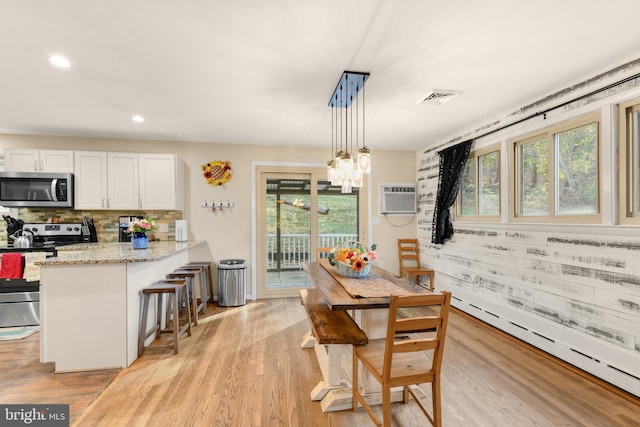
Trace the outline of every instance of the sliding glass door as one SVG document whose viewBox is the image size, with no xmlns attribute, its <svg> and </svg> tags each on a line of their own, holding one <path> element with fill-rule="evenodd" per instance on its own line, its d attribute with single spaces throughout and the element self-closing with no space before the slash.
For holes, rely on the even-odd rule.
<svg viewBox="0 0 640 427">
<path fill-rule="evenodd" d="M 357 190 L 350 194 L 341 194 L 340 187 L 332 186 L 325 179 L 326 173 L 324 169 L 309 168 L 292 170 L 288 168 L 266 168 L 258 168 L 258 206 L 257 289 L 258 298 L 298 296 L 299 289 L 310 287 L 310 282 L 303 268 L 303 263 L 316 260 L 316 247 L 336 247 L 346 240 L 358 240 L 359 195 Z"/>
</svg>

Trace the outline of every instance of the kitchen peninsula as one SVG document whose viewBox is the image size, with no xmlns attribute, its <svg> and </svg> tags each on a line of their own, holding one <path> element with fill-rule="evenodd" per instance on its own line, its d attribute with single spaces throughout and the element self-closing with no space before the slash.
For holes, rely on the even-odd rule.
<svg viewBox="0 0 640 427">
<path fill-rule="evenodd" d="M 72 245 L 60 249 L 57 256 L 36 263 L 40 268 L 40 300 L 41 317 L 40 362 L 55 362 L 55 372 L 61 372 L 129 367 L 137 357 L 137 344 L 141 307 L 141 290 L 190 261 L 211 261 L 211 254 L 205 241 L 176 242 L 172 241 L 150 242 L 147 249 L 132 249 L 131 243 L 96 243 Z M 149 318 L 155 318 L 155 310 L 150 310 Z"/>
</svg>

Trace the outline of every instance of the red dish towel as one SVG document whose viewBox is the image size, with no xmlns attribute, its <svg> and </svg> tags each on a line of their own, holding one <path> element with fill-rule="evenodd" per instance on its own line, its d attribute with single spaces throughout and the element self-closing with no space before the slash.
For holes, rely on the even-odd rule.
<svg viewBox="0 0 640 427">
<path fill-rule="evenodd" d="M 23 261 L 22 254 L 18 253 L 6 253 L 2 255 L 0 274 L 0 278 L 15 279 L 21 279 L 23 276 Z"/>
</svg>

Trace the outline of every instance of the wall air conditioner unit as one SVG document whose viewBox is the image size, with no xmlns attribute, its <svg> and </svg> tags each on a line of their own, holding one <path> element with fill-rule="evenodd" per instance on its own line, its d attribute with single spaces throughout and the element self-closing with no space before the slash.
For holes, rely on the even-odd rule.
<svg viewBox="0 0 640 427">
<path fill-rule="evenodd" d="M 411 215 L 417 213 L 417 184 L 380 184 L 379 188 L 380 206 L 380 214 Z"/>
</svg>

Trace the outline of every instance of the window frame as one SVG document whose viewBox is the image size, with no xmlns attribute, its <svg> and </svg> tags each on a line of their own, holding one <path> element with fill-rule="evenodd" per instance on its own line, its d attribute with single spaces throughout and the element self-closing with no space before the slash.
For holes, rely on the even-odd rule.
<svg viewBox="0 0 640 427">
<path fill-rule="evenodd" d="M 596 224 L 602 222 L 602 134 L 602 124 L 601 113 L 598 111 L 558 123 L 536 131 L 510 139 L 509 144 L 510 188 L 510 199 L 509 218 L 510 222 L 529 223 L 559 223 Z M 569 215 L 557 214 L 555 189 L 556 177 L 556 165 L 554 139 L 556 134 L 574 129 L 592 123 L 596 123 L 597 129 L 597 139 L 596 143 L 597 161 L 597 211 L 594 213 L 578 215 Z M 548 200 L 549 213 L 545 215 L 523 215 L 521 211 L 520 200 L 522 190 L 520 176 L 520 157 L 519 147 L 526 144 L 546 137 L 548 144 L 549 183 Z"/>
<path fill-rule="evenodd" d="M 474 162 L 475 166 L 474 183 L 474 215 L 464 215 L 462 212 L 462 188 L 458 193 L 455 206 L 454 215 L 454 220 L 459 221 L 490 222 L 500 222 L 502 217 L 502 180 L 503 176 L 502 163 L 502 148 L 501 143 L 497 143 L 472 151 L 469 156 L 468 162 Z M 479 161 L 481 157 L 495 152 L 497 153 L 498 161 L 497 165 L 498 175 L 498 200 L 499 212 L 495 215 L 479 215 L 480 197 L 478 183 L 480 171 L 480 165 Z"/>
<path fill-rule="evenodd" d="M 638 203 L 638 191 L 640 191 L 640 187 L 637 183 L 638 178 L 636 169 L 634 166 L 638 161 L 638 149 L 640 149 L 640 137 L 638 143 L 638 147 L 635 147 L 634 139 L 639 137 L 640 135 L 635 136 L 633 114 L 640 111 L 640 97 L 618 104 L 618 111 L 618 211 L 619 223 L 623 225 L 640 225 L 640 212 L 636 213 L 634 208 Z"/>
</svg>

